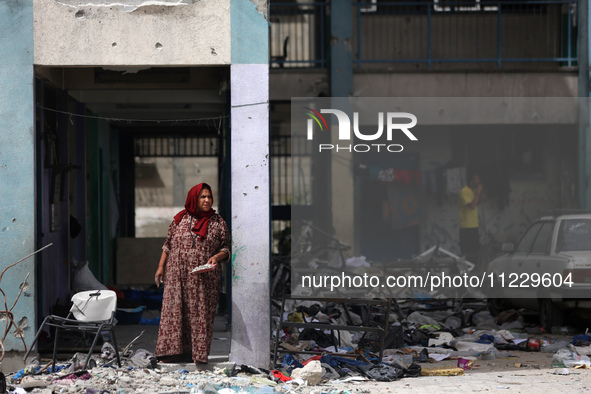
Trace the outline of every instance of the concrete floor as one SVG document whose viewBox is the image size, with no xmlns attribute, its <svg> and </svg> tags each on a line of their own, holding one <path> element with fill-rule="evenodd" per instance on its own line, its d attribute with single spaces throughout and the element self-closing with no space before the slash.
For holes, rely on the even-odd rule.
<svg viewBox="0 0 591 394">
<path fill-rule="evenodd" d="M 115 333 L 119 348 L 123 349 L 132 341 L 137 337 L 140 336 L 132 345 L 131 349 L 135 350 L 140 349 L 144 349 L 154 353 L 157 339 L 159 326 L 153 325 L 117 325 L 115 329 Z M 214 323 L 214 330 L 208 366 L 206 364 L 205 369 L 211 370 L 218 364 L 227 362 L 229 358 L 231 338 L 231 333 L 227 327 L 227 316 L 216 316 Z M 144 311 L 143 318 L 150 319 L 156 316 L 155 311 Z M 195 366 L 191 364 L 182 364 L 187 370 L 191 369 Z"/>
</svg>

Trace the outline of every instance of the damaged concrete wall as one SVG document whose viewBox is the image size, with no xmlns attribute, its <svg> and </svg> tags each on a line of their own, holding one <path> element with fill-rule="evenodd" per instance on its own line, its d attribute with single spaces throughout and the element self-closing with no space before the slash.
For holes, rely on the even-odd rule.
<svg viewBox="0 0 591 394">
<path fill-rule="evenodd" d="M 178 1 L 164 0 L 105 0 L 101 1 L 93 0 L 84 1 L 74 0 L 34 0 L 35 64 L 52 66 L 131 65 L 219 65 L 230 64 L 230 0 L 182 0 Z"/>
<path fill-rule="evenodd" d="M 121 11 L 125 11 L 129 12 L 143 6 L 154 5 L 160 5 L 169 6 L 193 4 L 201 0 L 151 0 L 147 1 L 139 0 L 91 0 L 87 1 L 83 0 L 56 0 L 60 3 L 74 7 L 93 6 L 106 6 L 113 7 Z"/>
<path fill-rule="evenodd" d="M 34 251 L 35 247 L 35 195 L 34 94 L 33 49 L 33 5 L 31 1 L 6 0 L 0 2 L 0 35 L 3 41 L 0 47 L 0 122 L 1 126 L 0 137 L 0 198 L 1 203 L 0 216 L 0 270 L 17 261 Z M 31 342 L 34 334 L 35 322 L 35 269 L 34 258 L 30 258 L 5 272 L 0 285 L 6 296 L 6 301 L 9 309 L 20 292 L 19 288 L 27 274 L 31 274 L 23 287 L 24 293 L 13 310 L 14 322 L 21 325 L 27 343 Z M 23 342 L 14 335 L 13 327 L 4 342 L 5 350 L 24 351 Z M 3 330 L 7 321 L 5 313 L 0 313 L 0 326 Z"/>
</svg>

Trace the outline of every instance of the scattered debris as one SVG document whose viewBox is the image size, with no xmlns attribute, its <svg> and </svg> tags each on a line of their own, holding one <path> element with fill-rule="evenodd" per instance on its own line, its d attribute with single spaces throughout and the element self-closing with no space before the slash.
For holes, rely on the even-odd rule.
<svg viewBox="0 0 591 394">
<path fill-rule="evenodd" d="M 298 368 L 294 370 L 290 376 L 294 379 L 301 379 L 309 385 L 313 386 L 317 385 L 321 381 L 323 374 L 323 370 L 320 361 L 316 360 L 313 360 L 302 368 Z"/>
<path fill-rule="evenodd" d="M 69 360 L 48 372 L 50 364 L 34 362 L 16 373 L 8 376 L 9 390 L 26 389 L 36 392 L 109 393 L 135 392 L 142 393 L 162 392 L 175 393 L 234 393 L 317 392 L 346 393 L 353 386 L 364 383 L 434 376 L 455 376 L 468 375 L 499 362 L 510 368 L 519 368 L 521 377 L 545 366 L 536 358 L 515 362 L 513 352 L 554 353 L 546 356 L 556 375 L 578 374 L 572 368 L 591 368 L 591 336 L 577 334 L 568 326 L 552 329 L 560 335 L 574 335 L 571 341 L 559 340 L 527 322 L 524 311 L 507 310 L 494 317 L 488 312 L 485 300 L 473 300 L 400 298 L 385 307 L 379 303 L 370 305 L 350 304 L 333 299 L 329 302 L 311 299 L 287 302 L 282 310 L 275 310 L 275 315 L 282 314 L 283 320 L 297 324 L 293 327 L 287 326 L 273 332 L 272 344 L 281 354 L 269 370 L 246 365 L 227 363 L 212 372 L 198 369 L 195 365 L 158 364 L 150 350 L 132 348 L 143 332 L 125 346 L 121 352 L 122 368 L 116 368 L 114 361 L 115 348 L 108 342 L 104 343 L 100 353 L 93 357 L 88 369 L 83 369 L 84 353 L 76 354 Z M 379 334 L 362 331 L 367 327 L 385 327 Z M 356 263 L 364 265 L 360 258 Z"/>
<path fill-rule="evenodd" d="M 464 375 L 464 369 L 455 367 L 439 367 L 437 368 L 433 368 L 423 369 L 421 372 L 421 376 L 453 376 Z"/>
<path fill-rule="evenodd" d="M 556 369 L 554 372 L 555 375 L 569 375 L 570 372 L 569 371 L 567 368 L 563 368 L 559 369 Z"/>
</svg>

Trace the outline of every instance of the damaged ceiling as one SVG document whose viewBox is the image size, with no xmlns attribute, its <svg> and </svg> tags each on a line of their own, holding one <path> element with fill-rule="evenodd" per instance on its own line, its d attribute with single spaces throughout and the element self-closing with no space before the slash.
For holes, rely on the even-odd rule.
<svg viewBox="0 0 591 394">
<path fill-rule="evenodd" d="M 37 76 L 50 81 L 54 85 L 67 91 L 76 100 L 85 104 L 88 109 L 99 116 L 107 118 L 130 120 L 175 120 L 198 119 L 223 116 L 226 108 L 227 84 L 226 69 L 222 67 L 209 67 L 193 68 L 187 67 L 165 68 L 113 68 L 50 68 L 37 66 Z"/>
<path fill-rule="evenodd" d="M 116 7 L 119 11 L 130 12 L 135 10 L 140 7 L 155 5 L 166 6 L 189 5 L 201 0 L 151 0 L 147 1 L 141 0 L 105 0 L 101 1 L 87 0 L 56 0 L 57 3 L 73 7 L 88 7 L 92 6 L 97 7 Z"/>
</svg>

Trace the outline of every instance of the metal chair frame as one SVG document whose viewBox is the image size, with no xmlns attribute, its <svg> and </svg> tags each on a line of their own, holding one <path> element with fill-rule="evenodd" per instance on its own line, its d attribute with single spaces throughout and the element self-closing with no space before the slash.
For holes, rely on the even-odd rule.
<svg viewBox="0 0 591 394">
<path fill-rule="evenodd" d="M 121 362 L 114 329 L 116 322 L 115 316 L 116 310 L 113 310 L 110 319 L 102 321 L 86 321 L 74 319 L 72 311 L 65 317 L 54 315 L 50 315 L 45 318 L 38 331 L 29 349 L 24 357 L 25 362 L 43 331 L 44 327 L 55 327 L 55 331 L 53 349 L 53 357 L 52 371 L 55 370 L 56 360 L 57 346 L 60 330 L 73 331 L 93 332 L 95 334 L 92 344 L 88 353 L 86 359 L 83 369 L 87 369 L 92 354 L 100 336 L 102 331 L 109 331 L 113 340 L 118 366 L 121 367 Z"/>
</svg>

